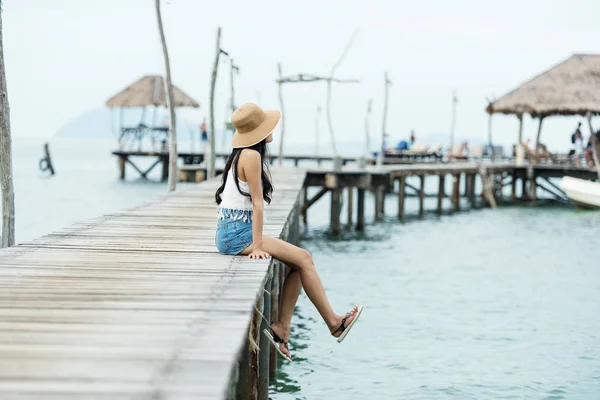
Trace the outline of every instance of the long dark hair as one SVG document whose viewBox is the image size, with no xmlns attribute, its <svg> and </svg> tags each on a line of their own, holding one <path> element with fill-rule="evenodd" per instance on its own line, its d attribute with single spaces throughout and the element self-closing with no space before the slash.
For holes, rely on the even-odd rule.
<svg viewBox="0 0 600 400">
<path fill-rule="evenodd" d="M 228 158 L 223 171 L 222 180 L 222 185 L 216 190 L 215 199 L 217 204 L 221 204 L 222 200 L 221 195 L 224 190 L 228 176 L 228 172 L 233 169 L 233 177 L 238 190 L 243 196 L 251 197 L 250 193 L 245 192 L 240 188 L 239 181 L 237 178 L 237 168 L 241 152 L 245 149 L 249 149 L 257 151 L 261 157 L 261 175 L 263 194 L 263 199 L 269 205 L 271 201 L 271 195 L 273 191 L 269 169 L 265 157 L 267 154 L 267 144 L 265 139 L 260 142 L 250 147 L 242 148 L 234 148 L 232 152 Z"/>
</svg>

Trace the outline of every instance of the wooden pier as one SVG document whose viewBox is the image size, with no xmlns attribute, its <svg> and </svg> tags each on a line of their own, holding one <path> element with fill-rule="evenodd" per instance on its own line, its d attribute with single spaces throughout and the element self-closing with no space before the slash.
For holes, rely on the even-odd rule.
<svg viewBox="0 0 600 400">
<path fill-rule="evenodd" d="M 174 399 L 267 398 L 269 369 L 273 372 L 270 351 L 258 331 L 266 326 L 261 316 L 276 318 L 279 292 L 284 268 L 279 263 L 218 255 L 214 242 L 216 219 L 214 195 L 218 180 L 210 181 L 125 211 L 82 223 L 22 245 L 0 250 L 0 399 Z M 294 242 L 298 240 L 298 219 L 304 175 L 301 169 L 273 170 L 277 194 L 268 210 L 264 233 Z"/>
<path fill-rule="evenodd" d="M 269 380 L 277 367 L 276 354 L 260 331 L 277 319 L 279 298 L 286 267 L 277 262 L 219 255 L 214 243 L 216 220 L 214 193 L 221 179 L 217 178 L 130 209 L 85 222 L 21 245 L 0 251 L 0 399 L 200 399 L 267 399 Z M 265 234 L 282 238 L 293 243 L 299 240 L 300 215 L 306 216 L 309 207 L 329 193 L 331 201 L 331 228 L 334 234 L 340 232 L 342 201 L 345 196 L 348 226 L 365 229 L 366 191 L 374 194 L 375 221 L 385 214 L 385 196 L 397 196 L 397 217 L 405 218 L 404 199 L 412 193 L 419 199 L 419 214 L 424 214 L 424 197 L 437 196 L 437 212 L 441 212 L 444 200 L 449 197 L 452 209 L 459 210 L 461 196 L 473 204 L 482 195 L 491 206 L 499 199 L 501 188 L 510 185 L 515 198 L 518 179 L 522 181 L 522 199 L 534 199 L 547 178 L 567 175 L 595 179 L 595 171 L 578 168 L 544 166 L 486 165 L 464 163 L 399 165 L 365 169 L 347 168 L 340 171 L 312 170 L 307 172 L 298 168 L 272 169 L 275 196 L 267 211 Z M 437 193 L 425 193 L 425 182 L 437 176 Z M 307 188 L 317 186 L 318 192 L 309 199 Z M 476 179 L 481 180 L 480 193 L 476 193 Z M 417 176 L 417 186 L 407 181 Z"/>
</svg>

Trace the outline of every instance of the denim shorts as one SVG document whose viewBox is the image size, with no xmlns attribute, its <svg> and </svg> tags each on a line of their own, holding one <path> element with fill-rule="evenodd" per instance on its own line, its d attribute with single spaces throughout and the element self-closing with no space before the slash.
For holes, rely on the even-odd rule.
<svg viewBox="0 0 600 400">
<path fill-rule="evenodd" d="M 252 232 L 252 222 L 239 219 L 236 220 L 229 218 L 219 220 L 216 233 L 216 246 L 220 253 L 227 255 L 237 255 L 247 248 L 253 243 Z"/>
</svg>

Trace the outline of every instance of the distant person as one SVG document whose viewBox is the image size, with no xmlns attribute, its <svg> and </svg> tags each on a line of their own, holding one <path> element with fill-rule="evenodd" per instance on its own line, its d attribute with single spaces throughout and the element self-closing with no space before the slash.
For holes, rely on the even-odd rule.
<svg viewBox="0 0 600 400">
<path fill-rule="evenodd" d="M 411 130 L 410 143 L 409 141 L 408 148 L 410 149 L 412 148 L 414 144 L 416 139 L 414 130 Z"/>
<path fill-rule="evenodd" d="M 573 147 L 574 162 L 576 166 L 581 166 L 581 162 L 584 158 L 585 150 L 583 142 L 583 137 L 579 128 L 582 125 L 579 122 L 579 126 L 575 132 L 572 137 Z"/>
<path fill-rule="evenodd" d="M 200 126 L 201 136 L 201 148 L 204 153 L 206 146 L 208 142 L 208 138 L 206 122 L 206 118 L 204 117 L 202 122 Z"/>
<path fill-rule="evenodd" d="M 231 256 L 244 255 L 252 259 L 268 259 L 272 257 L 288 266 L 290 270 L 286 277 L 280 297 L 279 319 L 262 331 L 279 353 L 291 362 L 291 355 L 288 345 L 290 334 L 290 324 L 298 297 L 302 288 L 319 313 L 332 336 L 341 342 L 357 321 L 362 311 L 362 307 L 355 306 L 344 315 L 339 315 L 334 312 L 328 299 L 313 259 L 308 251 L 275 237 L 264 234 L 264 205 L 271 203 L 273 189 L 265 155 L 268 143 L 272 141 L 274 131 L 281 118 L 281 112 L 276 110 L 263 110 L 255 104 L 249 103 L 239 107 L 232 115 L 232 122 L 236 129 L 232 141 L 232 149 L 224 168 L 222 176 L 222 183 L 215 193 L 215 199 L 218 206 L 218 224 L 216 234 L 216 248 L 223 254 Z M 234 346 L 236 343 L 223 343 L 224 346 Z"/>
</svg>

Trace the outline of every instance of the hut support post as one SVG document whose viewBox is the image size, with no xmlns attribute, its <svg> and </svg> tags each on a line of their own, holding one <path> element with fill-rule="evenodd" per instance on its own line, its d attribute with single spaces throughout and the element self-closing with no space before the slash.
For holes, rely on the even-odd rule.
<svg viewBox="0 0 600 400">
<path fill-rule="evenodd" d="M 365 188 L 358 188 L 357 193 L 357 220 L 356 229 L 360 231 L 364 230 L 365 220 Z"/>
<path fill-rule="evenodd" d="M 592 117 L 591 113 L 587 115 L 588 124 L 590 132 L 592 144 L 592 153 L 594 162 L 598 177 L 599 180 L 600 178 L 600 163 L 599 159 L 600 155 L 598 153 L 600 145 L 594 132 L 591 120 L 593 118 Z"/>
<path fill-rule="evenodd" d="M 443 204 L 443 200 L 445 196 L 445 175 L 440 173 L 439 178 L 439 183 L 437 199 L 437 211 L 441 216 Z"/>
<path fill-rule="evenodd" d="M 537 133 L 535 145 L 534 150 L 534 158 L 536 164 L 538 161 L 538 148 L 540 143 L 540 139 L 544 117 L 543 116 L 539 118 L 538 132 Z"/>
<path fill-rule="evenodd" d="M 406 176 L 402 174 L 399 179 L 398 203 L 398 217 L 401 221 L 404 217 L 404 210 L 405 196 L 406 184 L 405 186 L 406 180 Z"/>
<path fill-rule="evenodd" d="M 125 180 L 126 176 L 126 172 L 127 156 L 122 155 L 120 156 L 119 157 L 119 162 L 120 178 L 121 180 Z"/>
</svg>

